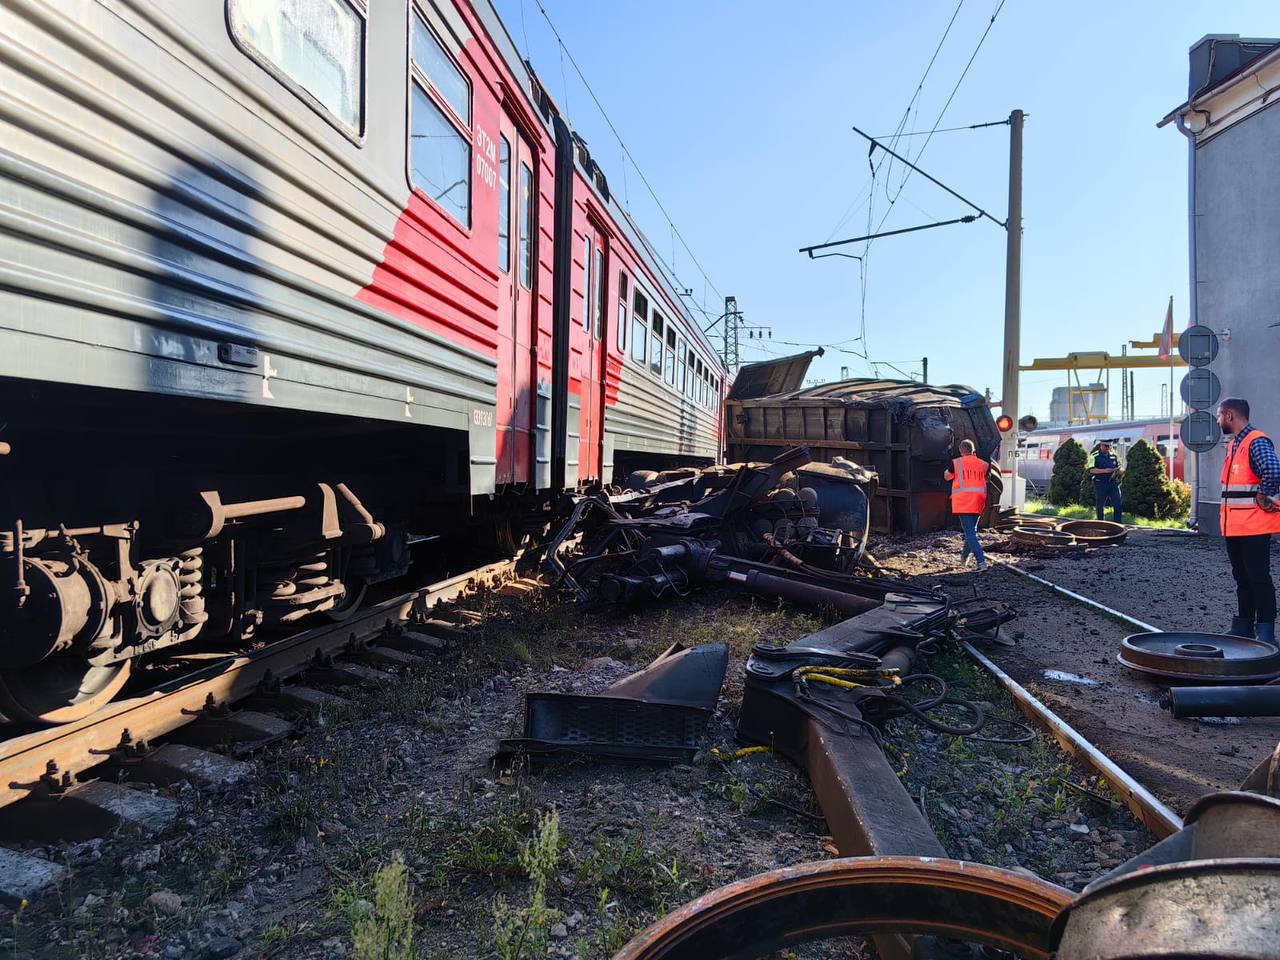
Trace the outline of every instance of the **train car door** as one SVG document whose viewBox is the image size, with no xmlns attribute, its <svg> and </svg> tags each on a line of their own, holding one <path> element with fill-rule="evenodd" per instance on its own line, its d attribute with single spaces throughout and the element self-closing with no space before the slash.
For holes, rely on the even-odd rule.
<svg viewBox="0 0 1280 960">
<path fill-rule="evenodd" d="M 583 310 L 581 320 L 584 330 L 581 379 L 581 426 L 579 479 L 602 480 L 603 404 L 605 349 L 604 330 L 607 305 L 605 236 L 588 220 L 583 242 Z"/>
<path fill-rule="evenodd" d="M 525 483 L 534 479 L 533 448 L 535 393 L 533 358 L 536 279 L 537 275 L 536 230 L 537 203 L 534 159 L 530 146 L 510 117 L 503 114 L 498 145 L 498 305 L 499 313 L 498 336 L 497 478 L 499 483 Z"/>
</svg>

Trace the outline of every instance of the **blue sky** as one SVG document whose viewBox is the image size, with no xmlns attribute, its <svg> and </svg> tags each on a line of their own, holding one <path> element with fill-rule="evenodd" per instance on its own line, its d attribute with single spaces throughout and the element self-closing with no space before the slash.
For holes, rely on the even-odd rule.
<svg viewBox="0 0 1280 960">
<path fill-rule="evenodd" d="M 865 342 L 859 263 L 841 258 L 809 261 L 796 248 L 868 232 L 868 144 L 851 131 L 852 124 L 876 136 L 894 133 L 958 0 L 899 3 L 652 0 L 613 4 L 540 0 L 635 160 L 632 166 L 532 0 L 495 0 L 510 32 L 654 243 L 715 317 L 723 294 L 735 295 L 749 323 L 771 327 L 773 340 L 744 340 L 745 361 L 796 350 L 780 341 L 844 346 L 917 375 L 926 354 L 932 383 L 962 382 L 1000 395 L 1005 233 L 986 220 L 880 240 L 871 246 L 865 290 Z M 1049 4 L 1035 0 L 1007 0 L 939 127 L 1003 120 L 1014 107 L 1025 111 L 1022 361 L 1080 350 L 1110 350 L 1159 330 L 1171 294 L 1178 329 L 1187 321 L 1187 141 L 1171 126 L 1157 130 L 1156 121 L 1187 97 L 1187 48 L 1206 33 L 1279 36 L 1274 2 L 1142 2 Z M 1007 208 L 1008 127 L 935 134 L 919 166 L 1003 220 Z M 964 0 L 905 129 L 929 131 L 1000 0 Z M 954 218 L 970 211 L 919 176 L 910 177 L 881 230 Z M 899 374 L 853 353 L 828 350 L 811 371 L 819 377 Z M 1050 391 L 1066 374 L 1023 374 L 1021 413 L 1048 414 Z M 878 226 L 902 180 L 902 167 L 883 165 L 874 182 L 872 228 Z M 1163 372 L 1137 372 L 1138 415 L 1159 413 Z M 710 280 L 706 281 L 641 183 L 638 165 Z M 898 141 L 914 157 L 925 137 Z M 1115 376 L 1113 411 L 1119 413 L 1119 376 Z"/>
</svg>

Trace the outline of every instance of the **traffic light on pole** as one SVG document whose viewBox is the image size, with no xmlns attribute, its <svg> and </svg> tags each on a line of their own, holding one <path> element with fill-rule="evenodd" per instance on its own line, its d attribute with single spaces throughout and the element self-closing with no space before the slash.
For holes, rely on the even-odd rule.
<svg viewBox="0 0 1280 960">
<path fill-rule="evenodd" d="M 1013 429 L 1014 424 L 1012 418 L 1007 415 L 1003 414 L 996 419 L 996 426 L 999 432 L 1006 433 Z"/>
</svg>

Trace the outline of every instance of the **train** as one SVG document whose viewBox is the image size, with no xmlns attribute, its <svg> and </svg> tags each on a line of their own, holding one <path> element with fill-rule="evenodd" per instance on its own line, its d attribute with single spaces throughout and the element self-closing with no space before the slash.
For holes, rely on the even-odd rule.
<svg viewBox="0 0 1280 960">
<path fill-rule="evenodd" d="M 0 716 L 14 722 L 57 725 L 87 716 L 122 690 L 139 658 L 202 637 L 244 640 L 315 617 L 349 617 L 373 585 L 405 574 L 415 539 L 447 530 L 513 552 L 564 492 L 605 486 L 637 469 L 708 465 L 720 456 L 727 372 L 650 243 L 611 191 L 605 173 L 518 51 L 489 0 L 66 0 L 9 0 L 0 10 Z"/>
<path fill-rule="evenodd" d="M 1101 438 L 1117 440 L 1115 449 L 1123 466 L 1128 450 L 1141 439 L 1146 439 L 1157 448 L 1168 464 L 1171 450 L 1173 478 L 1184 480 L 1185 452 L 1180 441 L 1176 421 L 1171 434 L 1169 418 L 1150 418 L 1137 420 L 1116 421 L 1055 427 L 1044 427 L 1022 434 L 1018 448 L 1018 474 L 1027 481 L 1028 486 L 1042 496 L 1046 494 L 1052 473 L 1054 453 L 1068 439 L 1074 439 L 1090 451 Z"/>
</svg>

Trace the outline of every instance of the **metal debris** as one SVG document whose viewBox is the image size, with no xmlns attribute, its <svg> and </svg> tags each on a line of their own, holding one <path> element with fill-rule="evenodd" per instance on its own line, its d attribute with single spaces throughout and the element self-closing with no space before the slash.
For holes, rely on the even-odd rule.
<svg viewBox="0 0 1280 960">
<path fill-rule="evenodd" d="M 1280 717 L 1280 685 L 1268 684 L 1248 686 L 1175 687 L 1165 692 L 1160 699 L 1160 707 L 1170 710 L 1172 717 L 1180 719 L 1202 717 Z"/>
<path fill-rule="evenodd" d="M 807 447 L 790 448 L 770 463 L 676 471 L 639 478 L 646 485 L 628 492 L 571 497 L 567 518 L 547 549 L 545 562 L 571 596 L 583 603 L 622 603 L 684 594 L 701 582 L 728 583 L 757 594 L 816 607 L 829 606 L 850 614 L 869 609 L 890 592 L 926 597 L 937 595 L 905 582 L 860 571 L 865 554 L 868 514 L 867 498 L 855 466 L 811 465 Z M 581 537 L 580 553 L 566 561 L 559 549 L 573 534 Z"/>
<path fill-rule="evenodd" d="M 497 759 L 515 755 L 538 756 L 581 754 L 629 760 L 690 762 L 705 736 L 707 724 L 718 700 L 728 662 L 728 644 L 716 643 L 687 648 L 676 642 L 642 670 L 614 684 L 595 696 L 544 692 L 528 694 L 523 737 L 500 741 Z"/>
<path fill-rule="evenodd" d="M 1117 658 L 1122 665 L 1138 672 L 1171 680 L 1221 682 L 1264 682 L 1280 675 L 1280 647 L 1251 637 L 1185 632 L 1152 632 L 1133 634 L 1123 639 Z"/>
</svg>

